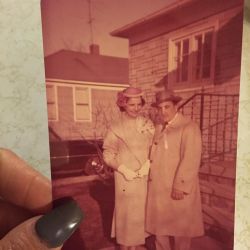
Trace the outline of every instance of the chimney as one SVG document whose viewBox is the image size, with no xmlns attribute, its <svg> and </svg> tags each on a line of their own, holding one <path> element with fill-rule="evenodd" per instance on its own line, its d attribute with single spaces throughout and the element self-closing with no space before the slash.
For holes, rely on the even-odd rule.
<svg viewBox="0 0 250 250">
<path fill-rule="evenodd" d="M 90 47 L 90 53 L 92 54 L 99 55 L 100 54 L 99 49 L 99 45 L 95 44 L 91 44 Z"/>
</svg>

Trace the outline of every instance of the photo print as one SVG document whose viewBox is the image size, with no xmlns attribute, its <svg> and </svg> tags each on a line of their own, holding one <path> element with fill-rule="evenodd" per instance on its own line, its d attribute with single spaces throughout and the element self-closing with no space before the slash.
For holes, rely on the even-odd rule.
<svg viewBox="0 0 250 250">
<path fill-rule="evenodd" d="M 243 0 L 206 0 L 202 1 L 194 0 L 145 0 L 141 1 L 103 0 L 59 0 L 55 1 L 41 0 L 44 52 L 51 167 L 54 199 L 70 195 L 77 201 L 85 213 L 85 219 L 81 226 L 68 241 L 62 249 L 117 249 L 121 244 L 111 237 L 117 203 L 116 197 L 117 185 L 113 177 L 118 171 L 106 163 L 104 142 L 109 128 L 116 122 L 122 120 L 122 113 L 117 105 L 117 95 L 129 87 L 142 89 L 145 104 L 140 111 L 143 118 L 151 121 L 155 127 L 162 124 L 161 111 L 151 103 L 157 103 L 157 92 L 171 90 L 182 99 L 177 105 L 178 113 L 182 114 L 195 122 L 201 131 L 202 145 L 201 159 L 198 171 L 204 235 L 200 237 L 193 237 L 191 241 L 191 249 L 233 249 L 236 165 L 238 116 L 243 19 Z M 155 249 L 155 235 L 148 234 L 145 245 L 140 249 Z M 121 230 L 126 230 L 126 225 L 121 226 Z M 167 172 L 169 162 L 165 162 Z M 131 132 L 128 125 L 126 133 Z M 132 234 L 136 235 L 137 231 L 132 230 Z M 194 159 L 197 153 L 193 151 Z"/>
</svg>

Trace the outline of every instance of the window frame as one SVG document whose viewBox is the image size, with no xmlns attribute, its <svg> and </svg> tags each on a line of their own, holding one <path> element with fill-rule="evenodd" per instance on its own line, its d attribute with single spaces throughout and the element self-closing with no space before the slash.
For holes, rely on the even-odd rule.
<svg viewBox="0 0 250 250">
<path fill-rule="evenodd" d="M 74 118 L 74 122 L 92 122 L 92 110 L 91 95 L 91 91 L 89 87 L 78 85 L 74 85 L 73 87 L 72 85 L 73 91 L 73 102 Z M 77 105 L 76 100 L 76 94 L 77 88 L 80 89 L 85 89 L 87 91 L 88 97 L 88 102 L 85 104 L 88 106 L 89 110 L 89 118 L 87 119 L 78 119 L 77 116 L 77 111 L 76 111 L 78 103 Z"/>
<path fill-rule="evenodd" d="M 57 85 L 52 83 L 46 83 L 46 95 L 47 111 L 47 117 L 49 122 L 57 122 L 59 121 L 58 104 L 58 100 Z M 48 100 L 47 92 L 47 88 L 53 88 L 54 101 L 55 102 L 51 104 L 54 104 L 55 108 L 55 112 L 56 118 L 54 119 L 50 119 L 49 116 L 49 111 L 48 113 L 49 108 L 49 104 L 50 104 Z"/>
<path fill-rule="evenodd" d="M 217 35 L 219 24 L 218 19 L 213 21 L 207 21 L 204 23 L 199 22 L 185 27 L 173 32 L 169 33 L 168 46 L 168 85 L 170 88 L 179 89 L 184 88 L 205 86 L 210 85 L 214 85 L 215 70 L 216 48 Z M 195 36 L 202 34 L 202 36 L 210 31 L 213 31 L 211 51 L 211 59 L 210 74 L 210 78 L 195 79 L 193 69 L 194 71 L 194 56 L 193 52 L 195 51 Z M 189 55 L 192 54 L 188 58 L 188 80 L 184 82 L 185 81 L 177 82 L 175 78 L 176 78 L 176 74 L 172 74 L 169 72 L 174 72 L 176 69 L 176 61 L 175 63 L 176 51 L 175 47 L 176 42 L 182 42 L 188 38 L 190 48 Z"/>
</svg>

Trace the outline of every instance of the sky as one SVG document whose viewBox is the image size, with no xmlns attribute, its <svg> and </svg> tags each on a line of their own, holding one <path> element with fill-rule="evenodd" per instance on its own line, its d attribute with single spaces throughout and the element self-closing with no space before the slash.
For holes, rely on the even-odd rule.
<svg viewBox="0 0 250 250">
<path fill-rule="evenodd" d="M 43 29 L 44 51 L 45 56 L 52 54 L 62 49 L 78 51 L 89 53 L 89 44 L 94 43 L 100 45 L 100 54 L 121 57 L 128 57 L 128 39 L 113 37 L 109 35 L 110 32 L 125 25 L 161 9 L 178 0 L 41 0 L 41 8 Z M 89 6 L 91 6 L 92 26 L 92 37 L 91 34 L 91 29 L 89 24 L 90 16 Z"/>
</svg>

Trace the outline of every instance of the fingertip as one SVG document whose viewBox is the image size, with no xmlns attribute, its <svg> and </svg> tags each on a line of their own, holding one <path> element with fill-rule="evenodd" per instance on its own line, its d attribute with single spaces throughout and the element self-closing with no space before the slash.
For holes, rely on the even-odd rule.
<svg viewBox="0 0 250 250">
<path fill-rule="evenodd" d="M 40 239 L 45 242 L 50 247 L 57 247 L 63 244 L 74 232 L 79 226 L 83 219 L 83 213 L 81 209 L 76 202 L 72 199 L 66 199 L 66 203 L 64 199 L 63 201 L 64 203 L 57 207 L 42 217 L 36 222 L 35 226 L 35 230 Z"/>
<path fill-rule="evenodd" d="M 48 213 L 42 216 L 37 216 L 30 219 L 21 224 L 12 230 L 1 240 L 0 245 L 0 249 L 23 250 L 25 249 L 32 250 L 62 249 L 61 248 L 64 243 L 74 232 L 79 226 L 83 218 L 83 213 L 80 208 L 74 200 L 70 200 L 64 204 L 52 210 Z"/>
</svg>

